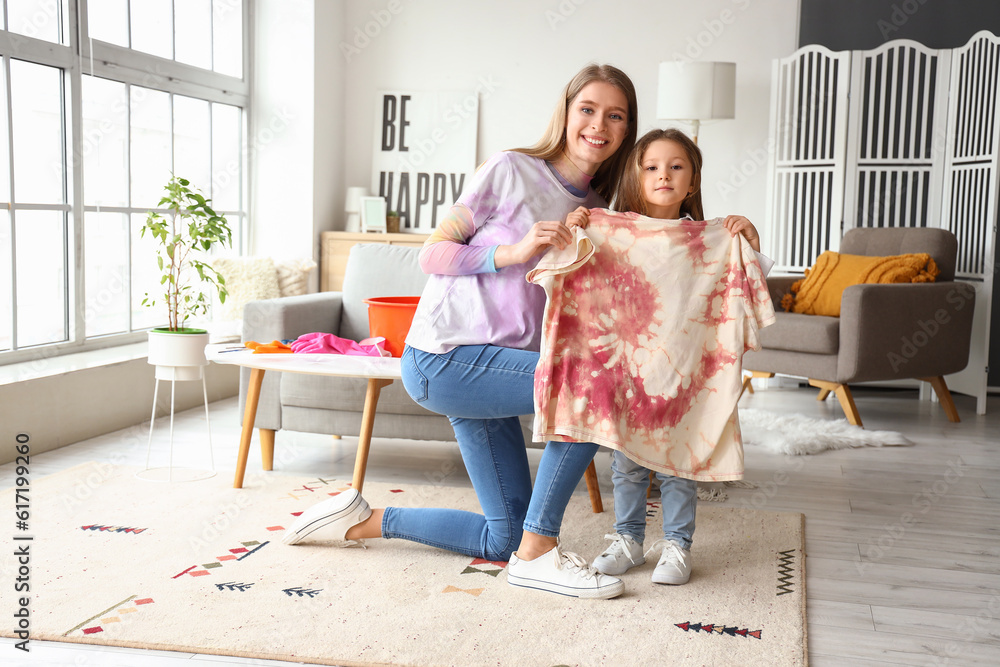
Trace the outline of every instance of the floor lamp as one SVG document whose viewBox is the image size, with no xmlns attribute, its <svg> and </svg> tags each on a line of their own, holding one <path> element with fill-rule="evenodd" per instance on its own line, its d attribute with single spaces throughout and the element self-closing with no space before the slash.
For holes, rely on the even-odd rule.
<svg viewBox="0 0 1000 667">
<path fill-rule="evenodd" d="M 697 144 L 701 121 L 706 120 L 735 118 L 735 82 L 736 64 L 727 62 L 706 62 L 671 61 L 660 63 L 658 85 L 657 118 L 661 120 L 685 121 L 692 123 L 692 138 Z"/>
</svg>

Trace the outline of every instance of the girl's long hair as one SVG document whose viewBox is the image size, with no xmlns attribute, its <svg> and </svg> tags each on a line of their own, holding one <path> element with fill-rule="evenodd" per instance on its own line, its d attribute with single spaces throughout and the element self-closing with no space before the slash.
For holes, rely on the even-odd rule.
<svg viewBox="0 0 1000 667">
<path fill-rule="evenodd" d="M 650 130 L 639 140 L 629 156 L 627 165 L 621 180 L 615 203 L 615 210 L 625 211 L 648 215 L 648 211 L 642 190 L 643 158 L 648 147 L 657 140 L 668 140 L 676 142 L 684 149 L 692 168 L 692 180 L 693 192 L 688 195 L 681 204 L 681 215 L 687 214 L 696 221 L 704 220 L 704 215 L 701 194 L 702 155 L 697 145 L 683 132 L 674 128 Z"/>
<path fill-rule="evenodd" d="M 633 83 L 623 71 L 611 65 L 592 64 L 585 67 L 567 84 L 542 137 L 533 147 L 517 148 L 511 150 L 548 161 L 555 160 L 564 153 L 566 145 L 566 125 L 569 105 L 586 85 L 594 81 L 602 81 L 617 87 L 625 96 L 628 102 L 626 135 L 617 151 L 600 165 L 591 182 L 591 187 L 610 204 L 614 193 L 618 190 L 629 152 L 637 137 L 637 99 Z"/>
</svg>

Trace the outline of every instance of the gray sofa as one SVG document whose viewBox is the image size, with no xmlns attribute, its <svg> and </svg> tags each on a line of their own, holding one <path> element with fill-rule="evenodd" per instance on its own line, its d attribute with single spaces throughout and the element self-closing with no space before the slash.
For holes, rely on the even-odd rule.
<svg viewBox="0 0 1000 667">
<path fill-rule="evenodd" d="M 427 279 L 418 266 L 419 249 L 383 244 L 359 244 L 352 247 L 345 272 L 343 291 L 318 293 L 248 303 L 244 310 L 243 340 L 265 342 L 295 338 L 311 332 L 332 333 L 345 338 L 360 340 L 369 336 L 367 297 L 419 295 Z M 339 436 L 359 435 L 366 388 L 365 379 L 323 377 L 303 374 L 266 373 L 263 381 L 255 424 L 258 429 L 276 431 L 281 429 Z M 454 432 L 447 418 L 428 411 L 415 403 L 406 393 L 400 382 L 395 382 L 381 390 L 373 431 L 375 437 L 454 441 Z M 250 370 L 242 368 L 240 398 L 242 416 Z M 526 442 L 531 443 L 531 416 L 521 418 Z"/>
</svg>

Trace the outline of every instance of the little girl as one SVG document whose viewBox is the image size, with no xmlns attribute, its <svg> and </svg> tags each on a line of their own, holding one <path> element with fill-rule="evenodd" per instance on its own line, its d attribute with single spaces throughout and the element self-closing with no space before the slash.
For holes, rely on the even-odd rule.
<svg viewBox="0 0 1000 667">
<path fill-rule="evenodd" d="M 659 219 L 674 220 L 681 219 L 704 220 L 700 191 L 702 157 L 697 145 L 683 133 L 674 129 L 650 131 L 640 139 L 631 153 L 616 201 L 616 209 Z M 607 550 L 594 560 L 593 567 L 604 574 L 619 575 L 644 562 L 643 543 L 646 524 L 646 494 L 650 470 L 615 449 L 612 464 L 616 520 L 613 533 L 605 537 L 613 541 Z M 655 472 L 660 484 L 664 537 L 653 544 L 649 552 L 662 545 L 661 555 L 652 576 L 653 583 L 680 585 L 688 582 L 691 570 L 690 548 L 695 527 L 697 484 L 696 480 Z M 765 276 L 773 262 L 759 254 L 760 248 L 757 230 L 746 217 L 728 216 L 723 223 L 732 235 L 742 234 L 757 255 L 762 271 Z M 577 217 L 587 215 L 579 209 L 570 215 Z"/>
</svg>

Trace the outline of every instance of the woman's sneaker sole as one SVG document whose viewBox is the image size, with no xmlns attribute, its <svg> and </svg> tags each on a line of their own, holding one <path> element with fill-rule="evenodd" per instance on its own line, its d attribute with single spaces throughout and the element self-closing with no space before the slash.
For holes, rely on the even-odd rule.
<svg viewBox="0 0 1000 667">
<path fill-rule="evenodd" d="M 329 538 L 344 541 L 346 533 L 350 528 L 367 519 L 372 512 L 368 504 L 356 489 L 351 489 L 338 495 L 318 503 L 304 511 L 287 531 L 280 542 L 287 545 L 294 545 L 314 532 L 337 522 L 343 522 L 342 530 L 335 531 Z"/>
<path fill-rule="evenodd" d="M 514 586 L 554 593 L 566 596 L 584 599 L 607 599 L 619 596 L 624 592 L 624 583 L 620 580 L 613 584 L 597 588 L 572 588 L 549 582 L 511 576 L 508 571 L 508 583 Z"/>
</svg>

